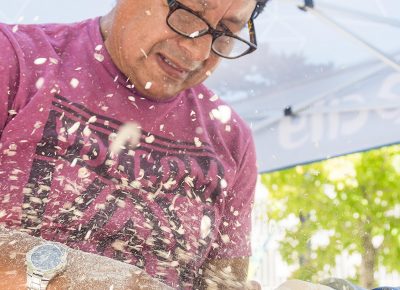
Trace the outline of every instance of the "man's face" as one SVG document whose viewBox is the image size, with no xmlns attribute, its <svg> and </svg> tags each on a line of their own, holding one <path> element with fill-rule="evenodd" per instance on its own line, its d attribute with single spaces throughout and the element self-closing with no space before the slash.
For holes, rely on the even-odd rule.
<svg viewBox="0 0 400 290">
<path fill-rule="evenodd" d="M 139 92 L 154 100 L 166 100 L 183 90 L 200 83 L 215 69 L 219 61 L 219 57 L 211 51 L 212 36 L 208 35 L 193 39 L 186 38 L 171 30 L 166 23 L 166 18 L 169 12 L 169 8 L 166 0 L 119 0 L 109 21 L 102 21 L 102 34 L 106 37 L 105 44 L 115 64 L 131 81 Z M 234 32 L 238 32 L 248 21 L 256 4 L 256 0 L 182 0 L 181 3 L 198 12 L 214 27 L 220 27 L 221 22 Z"/>
</svg>

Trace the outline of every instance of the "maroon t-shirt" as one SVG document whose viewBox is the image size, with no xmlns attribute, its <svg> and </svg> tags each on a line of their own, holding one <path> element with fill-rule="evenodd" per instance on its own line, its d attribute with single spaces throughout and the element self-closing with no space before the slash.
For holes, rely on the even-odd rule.
<svg viewBox="0 0 400 290">
<path fill-rule="evenodd" d="M 255 153 L 250 130 L 237 115 L 202 84 L 184 91 L 166 102 L 156 102 L 139 95 L 127 79 L 116 67 L 105 49 L 97 18 L 74 24 L 28 25 L 0 25 L 0 130 L 1 134 L 0 153 L 0 223 L 6 227 L 19 229 L 48 240 L 58 241 L 74 248 L 114 258 L 143 268 L 151 275 L 174 287 L 186 288 L 191 286 L 205 258 L 226 258 L 250 256 L 250 216 L 256 178 Z M 132 149 L 128 146 L 117 155 L 109 154 L 110 137 L 126 122 L 137 122 L 142 129 L 140 143 Z"/>
</svg>

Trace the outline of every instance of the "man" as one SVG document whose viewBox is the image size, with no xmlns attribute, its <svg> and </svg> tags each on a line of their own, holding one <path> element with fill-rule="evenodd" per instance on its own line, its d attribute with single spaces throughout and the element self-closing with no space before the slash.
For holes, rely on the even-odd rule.
<svg viewBox="0 0 400 290">
<path fill-rule="evenodd" d="M 257 47 L 253 20 L 262 10 L 268 0 L 119 0 L 107 16 L 69 25 L 0 25 L 0 97 L 1 164 L 0 169 L 0 223 L 6 227 L 20 230 L 47 240 L 60 242 L 76 249 L 110 257 L 139 267 L 155 278 L 177 289 L 201 289 L 207 286 L 228 289 L 258 289 L 257 283 L 246 283 L 250 245 L 250 215 L 256 176 L 254 147 L 250 131 L 240 118 L 216 96 L 201 84 L 217 66 L 221 58 L 234 59 L 253 52 Z M 134 135 L 134 130 L 122 125 L 134 122 L 141 130 L 139 144 L 123 143 L 115 153 L 109 148 L 118 140 L 121 127 Z"/>
</svg>

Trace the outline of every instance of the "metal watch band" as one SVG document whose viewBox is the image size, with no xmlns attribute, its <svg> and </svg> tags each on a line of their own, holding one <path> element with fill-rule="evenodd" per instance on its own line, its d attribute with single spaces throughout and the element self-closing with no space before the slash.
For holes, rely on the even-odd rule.
<svg viewBox="0 0 400 290">
<path fill-rule="evenodd" d="M 49 280 L 46 279 L 42 276 L 38 274 L 32 273 L 28 273 L 27 276 L 27 289 L 30 290 L 46 290 L 47 287 L 49 283 Z"/>
</svg>

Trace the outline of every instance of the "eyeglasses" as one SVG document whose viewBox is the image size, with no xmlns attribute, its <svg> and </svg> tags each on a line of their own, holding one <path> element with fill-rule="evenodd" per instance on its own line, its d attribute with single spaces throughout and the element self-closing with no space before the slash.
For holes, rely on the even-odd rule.
<svg viewBox="0 0 400 290">
<path fill-rule="evenodd" d="M 169 27 L 177 33 L 185 37 L 193 39 L 203 36 L 207 34 L 211 34 L 212 40 L 211 50 L 216 54 L 222 57 L 230 59 L 235 59 L 251 53 L 257 49 L 257 44 L 253 19 L 253 14 L 247 24 L 248 32 L 244 28 L 238 36 L 222 23 L 220 25 L 223 30 L 215 29 L 198 13 L 175 0 L 167 0 L 170 10 L 166 20 Z"/>
</svg>

